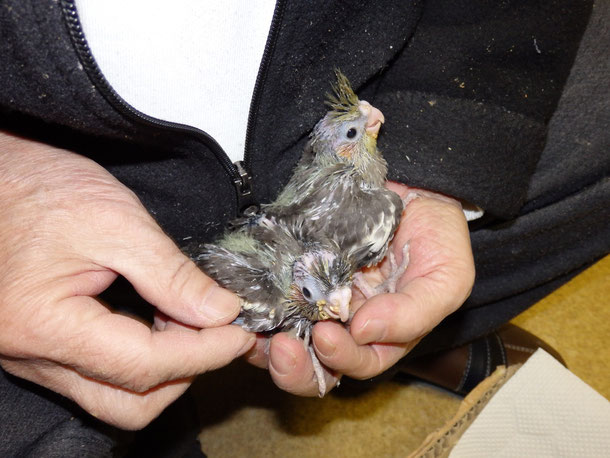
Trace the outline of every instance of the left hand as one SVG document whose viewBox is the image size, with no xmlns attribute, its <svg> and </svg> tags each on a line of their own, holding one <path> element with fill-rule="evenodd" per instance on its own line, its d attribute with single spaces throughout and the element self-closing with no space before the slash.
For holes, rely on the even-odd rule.
<svg viewBox="0 0 610 458">
<path fill-rule="evenodd" d="M 120 428 L 130 430 L 143 428 L 187 389 L 196 375 L 226 365 L 254 345 L 254 337 L 237 326 L 229 325 L 239 313 L 239 298 L 220 287 L 187 258 L 157 224 L 133 192 L 95 162 L 72 152 L 0 131 L 0 365 L 3 370 L 52 390 L 72 400 L 98 419 Z M 197 329 L 167 328 L 158 319 L 155 330 L 136 319 L 112 311 L 98 296 L 111 285 L 118 275 L 123 275 L 143 297 L 160 311 Z"/>
<path fill-rule="evenodd" d="M 327 383 L 329 389 L 337 384 L 341 373 L 359 379 L 371 378 L 385 371 L 403 357 L 445 317 L 459 308 L 469 295 L 473 285 L 475 272 L 467 224 L 459 202 L 424 190 L 423 195 L 408 204 L 390 249 L 394 251 L 398 264 L 402 259 L 402 248 L 408 241 L 410 261 L 407 269 L 398 284 L 396 293 L 378 295 L 366 301 L 355 287 L 352 307 L 355 312 L 348 330 L 342 324 L 331 321 L 320 322 L 315 325 L 313 333 L 314 346 L 321 362 L 328 368 Z M 295 394 L 310 396 L 317 396 L 317 386 L 310 357 L 300 341 L 282 332 L 272 337 L 268 358 L 264 349 L 266 342 L 260 337 L 258 343 L 247 355 L 249 361 L 259 366 L 268 366 L 273 379 L 280 388 Z M 366 271 L 365 277 L 372 286 L 382 282 L 385 277 L 387 266 L 385 262 Z M 411 188 L 395 183 L 388 183 L 388 187 L 404 198 Z"/>
</svg>

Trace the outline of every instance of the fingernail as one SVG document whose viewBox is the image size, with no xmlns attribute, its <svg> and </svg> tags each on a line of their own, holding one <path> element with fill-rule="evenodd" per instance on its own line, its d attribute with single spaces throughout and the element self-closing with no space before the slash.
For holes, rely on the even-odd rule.
<svg viewBox="0 0 610 458">
<path fill-rule="evenodd" d="M 226 324 L 232 321 L 237 315 L 240 309 L 239 298 L 229 291 L 217 286 L 213 286 L 205 298 L 204 302 L 200 310 L 201 314 L 212 324 Z"/>
<path fill-rule="evenodd" d="M 361 328 L 360 333 L 360 341 L 365 344 L 382 341 L 385 336 L 386 332 L 386 324 L 382 320 L 376 319 L 369 319 Z"/>
<path fill-rule="evenodd" d="M 280 375 L 285 375 L 292 371 L 296 366 L 296 355 L 286 348 L 280 345 L 275 345 L 273 349 L 270 353 L 270 358 L 269 363 L 272 368 Z"/>
<path fill-rule="evenodd" d="M 317 335 L 314 344 L 317 353 L 326 358 L 330 358 L 334 355 L 336 351 L 336 347 L 327 337 L 323 335 Z"/>
<path fill-rule="evenodd" d="M 160 313 L 162 312 L 156 312 L 154 316 L 153 328 L 158 331 L 162 331 L 166 328 L 167 322 L 167 316 L 163 314 Z"/>
</svg>

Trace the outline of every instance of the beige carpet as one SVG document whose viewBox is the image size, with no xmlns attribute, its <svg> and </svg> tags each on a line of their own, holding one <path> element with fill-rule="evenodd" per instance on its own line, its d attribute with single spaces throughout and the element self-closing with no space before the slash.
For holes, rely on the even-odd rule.
<svg viewBox="0 0 610 458">
<path fill-rule="evenodd" d="M 282 392 L 274 387 L 265 372 L 240 363 L 201 377 L 195 387 L 201 414 L 205 423 L 199 439 L 208 457 L 316 457 L 321 456 L 350 457 L 404 457 L 419 446 L 429 433 L 444 425 L 457 411 L 460 399 L 436 388 L 416 383 L 405 385 L 388 382 L 358 396 L 344 396 L 339 389 L 323 399 L 298 398 Z M 512 321 L 545 340 L 560 351 L 572 372 L 610 400 L 610 381 L 608 339 L 610 333 L 610 255 Z"/>
</svg>

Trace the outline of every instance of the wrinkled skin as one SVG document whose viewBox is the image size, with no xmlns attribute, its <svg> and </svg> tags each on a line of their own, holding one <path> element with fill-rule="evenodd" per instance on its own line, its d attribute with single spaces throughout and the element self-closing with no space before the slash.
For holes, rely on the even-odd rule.
<svg viewBox="0 0 610 458">
<path fill-rule="evenodd" d="M 97 164 L 76 154 L 0 132 L 0 364 L 6 371 L 51 389 L 73 400 L 91 414 L 106 422 L 125 429 L 137 429 L 146 425 L 187 389 L 195 375 L 223 366 L 242 354 L 254 344 L 254 336 L 230 324 L 239 312 L 238 298 L 215 284 L 180 251 L 158 226 L 133 193 Z M 96 297 L 116 279 L 118 274 L 125 276 L 142 296 L 161 312 L 153 328 L 135 319 L 114 313 Z M 168 325 L 174 319 L 190 326 Z"/>
<path fill-rule="evenodd" d="M 106 422 L 129 430 L 144 427 L 189 386 L 194 375 L 225 365 L 248 350 L 249 361 L 267 367 L 279 388 L 302 395 L 317 396 L 317 386 L 310 357 L 300 341 L 283 332 L 273 337 L 267 356 L 264 340 L 260 337 L 252 350 L 255 336 L 229 324 L 239 313 L 238 297 L 218 287 L 182 254 L 148 214 L 135 195 L 94 162 L 73 153 L 0 132 L 0 338 L 0 364 L 6 371 L 44 386 L 74 400 L 88 412 Z M 474 271 L 467 227 L 458 203 L 433 198 L 430 194 L 409 203 L 391 248 L 400 262 L 402 244 L 409 240 L 411 262 L 394 294 L 378 295 L 365 302 L 354 290 L 354 314 L 349 332 L 340 324 L 329 321 L 314 326 L 313 341 L 320 360 L 328 369 L 326 374 L 329 390 L 343 373 L 359 379 L 374 376 L 395 363 L 444 317 L 462 304 L 472 287 Z M 127 278 L 147 301 L 159 309 L 153 329 L 138 321 L 115 313 L 96 298 L 120 274 Z M 384 266 L 367 271 L 367 280 L 374 285 L 384 274 Z M 389 187 L 403 196 L 409 191 L 403 186 L 391 183 Z"/>
<path fill-rule="evenodd" d="M 349 331 L 338 323 L 322 322 L 314 325 L 313 340 L 317 355 L 326 368 L 327 387 L 332 388 L 343 374 L 359 379 L 366 379 L 379 374 L 390 367 L 405 355 L 445 317 L 457 309 L 469 296 L 474 280 L 474 266 L 467 224 L 459 203 L 447 197 L 424 191 L 422 197 L 414 199 L 407 206 L 395 237 L 390 247 L 400 264 L 402 257 L 402 248 L 406 241 L 410 243 L 410 262 L 394 294 L 381 294 L 366 301 L 356 288 L 351 308 L 355 311 Z M 247 354 L 248 360 L 256 365 L 268 368 L 276 384 L 283 389 L 299 395 L 316 396 L 317 389 L 310 360 L 301 343 L 286 334 L 278 334 L 272 338 L 268 356 L 264 351 L 265 339 L 259 338 L 257 346 Z M 366 271 L 365 278 L 373 286 L 382 282 L 387 274 L 387 262 Z M 405 185 L 388 182 L 388 187 L 404 198 L 410 191 Z"/>
</svg>

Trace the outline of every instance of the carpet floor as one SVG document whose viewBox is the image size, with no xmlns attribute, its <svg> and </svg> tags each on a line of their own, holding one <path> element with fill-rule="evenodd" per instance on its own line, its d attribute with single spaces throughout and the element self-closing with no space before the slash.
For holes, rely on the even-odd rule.
<svg viewBox="0 0 610 458">
<path fill-rule="evenodd" d="M 266 372 L 239 362 L 224 369 L 199 378 L 194 390 L 204 423 L 199 439 L 205 452 L 210 458 L 225 457 L 317 457 L 322 456 L 349 457 L 404 457 L 417 448 L 427 435 L 441 426 L 456 413 L 461 399 L 447 392 L 422 383 L 403 384 L 384 382 L 358 395 L 342 393 L 340 387 L 322 399 L 299 398 L 280 391 L 272 383 Z M 535 334 L 557 349 L 564 358 L 570 370 L 605 397 L 610 400 L 610 351 L 606 345 L 610 334 L 610 256 L 608 256 L 514 319 L 513 323 Z"/>
</svg>

